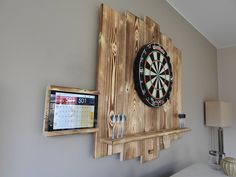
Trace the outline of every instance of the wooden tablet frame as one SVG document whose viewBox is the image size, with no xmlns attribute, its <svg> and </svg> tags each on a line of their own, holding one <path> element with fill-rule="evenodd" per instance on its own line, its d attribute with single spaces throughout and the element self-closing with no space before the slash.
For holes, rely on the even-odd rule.
<svg viewBox="0 0 236 177">
<path fill-rule="evenodd" d="M 61 130 L 49 130 L 49 115 L 50 107 L 51 95 L 52 91 L 59 92 L 71 93 L 78 94 L 85 94 L 98 96 L 99 92 L 97 91 L 80 89 L 80 88 L 65 87 L 52 85 L 53 86 L 48 86 L 46 90 L 45 104 L 44 115 L 44 119 L 43 134 L 46 136 L 53 136 L 66 135 L 84 133 L 93 133 L 98 131 L 98 128 L 94 127 L 95 128 L 80 128 Z M 95 119 L 94 121 L 96 121 Z"/>
</svg>

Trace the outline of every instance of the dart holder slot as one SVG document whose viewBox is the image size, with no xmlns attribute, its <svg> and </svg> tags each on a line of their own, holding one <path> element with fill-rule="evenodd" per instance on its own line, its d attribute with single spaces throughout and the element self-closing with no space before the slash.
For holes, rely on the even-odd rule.
<svg viewBox="0 0 236 177">
<path fill-rule="evenodd" d="M 178 114 L 179 122 L 180 128 L 184 128 L 185 126 L 185 122 L 186 114 Z"/>
<path fill-rule="evenodd" d="M 114 115 L 111 117 L 112 125 L 113 126 L 112 129 L 112 139 L 114 139 L 123 138 L 124 136 L 124 128 L 125 128 L 124 126 L 126 118 L 127 117 L 123 114 L 117 114 L 119 115 Z"/>
</svg>

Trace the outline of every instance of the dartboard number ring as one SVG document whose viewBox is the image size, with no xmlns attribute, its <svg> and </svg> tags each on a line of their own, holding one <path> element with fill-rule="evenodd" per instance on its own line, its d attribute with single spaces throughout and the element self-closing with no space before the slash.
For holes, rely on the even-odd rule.
<svg viewBox="0 0 236 177">
<path fill-rule="evenodd" d="M 134 74 L 135 88 L 141 100 L 147 105 L 151 107 L 160 107 L 167 102 L 170 96 L 172 89 L 173 80 L 172 67 L 170 59 L 166 51 L 160 44 L 156 43 L 148 43 L 142 47 L 138 52 L 135 60 L 134 67 Z"/>
</svg>

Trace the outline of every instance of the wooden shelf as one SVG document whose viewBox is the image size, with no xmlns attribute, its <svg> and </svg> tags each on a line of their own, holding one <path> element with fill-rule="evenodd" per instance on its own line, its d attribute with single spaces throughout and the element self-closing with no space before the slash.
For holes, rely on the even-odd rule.
<svg viewBox="0 0 236 177">
<path fill-rule="evenodd" d="M 70 92 L 74 93 L 78 93 L 91 94 L 99 95 L 99 92 L 96 90 L 91 90 L 76 88 L 68 87 L 58 86 L 52 85 L 48 87 L 49 90 L 58 91 Z"/>
<path fill-rule="evenodd" d="M 112 145 L 122 144 L 137 141 L 141 141 L 141 140 L 153 138 L 158 137 L 165 136 L 173 134 L 178 134 L 191 131 L 191 129 L 189 128 L 180 128 L 178 129 L 172 129 L 162 130 L 154 132 L 149 132 L 137 133 L 132 135 L 126 136 L 123 138 L 116 139 L 106 138 L 101 138 L 100 141 L 107 144 Z"/>
<path fill-rule="evenodd" d="M 98 132 L 99 129 L 97 128 L 85 128 L 87 129 L 83 129 L 69 130 L 53 131 L 44 131 L 44 135 L 47 136 L 60 136 L 65 135 L 78 134 L 89 133 L 93 133 Z"/>
</svg>

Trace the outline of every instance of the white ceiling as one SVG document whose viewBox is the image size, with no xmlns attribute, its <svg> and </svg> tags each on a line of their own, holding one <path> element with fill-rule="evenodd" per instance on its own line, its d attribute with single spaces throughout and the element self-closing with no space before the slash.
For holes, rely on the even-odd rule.
<svg viewBox="0 0 236 177">
<path fill-rule="evenodd" d="M 231 46 L 236 46 L 236 0 L 167 0 L 168 3 L 174 8 L 190 23 L 203 35 L 217 48 L 223 48 Z"/>
</svg>

